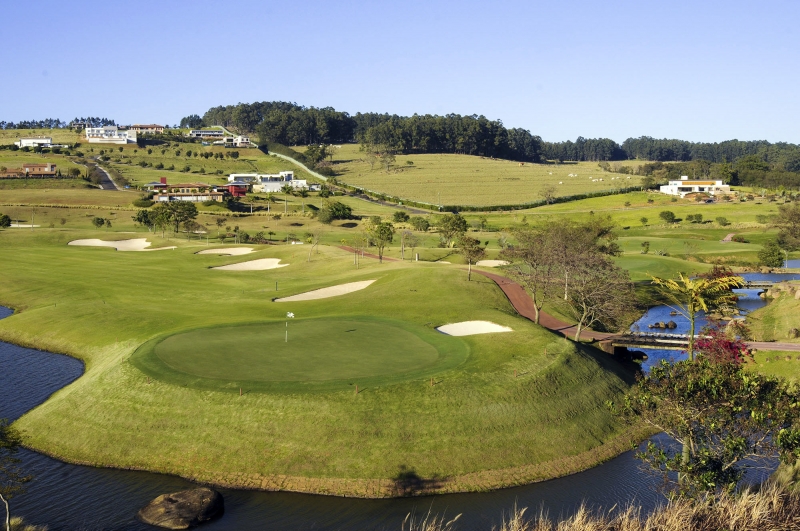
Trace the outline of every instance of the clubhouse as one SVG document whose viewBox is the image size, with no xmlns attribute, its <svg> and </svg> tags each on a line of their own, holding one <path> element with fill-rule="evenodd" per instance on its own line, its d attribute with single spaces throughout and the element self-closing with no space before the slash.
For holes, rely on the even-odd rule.
<svg viewBox="0 0 800 531">
<path fill-rule="evenodd" d="M 280 192 L 283 186 L 288 184 L 291 188 L 295 189 L 308 188 L 307 180 L 294 180 L 294 171 L 282 171 L 277 174 L 230 174 L 228 178 L 229 182 L 236 182 L 251 183 L 254 192 L 271 193 Z"/>
<path fill-rule="evenodd" d="M 684 197 L 688 194 L 697 193 L 706 193 L 710 195 L 726 195 L 732 193 L 729 185 L 724 184 L 722 180 L 689 180 L 688 176 L 681 176 L 680 180 L 672 180 L 666 185 L 660 186 L 660 192 L 669 195 Z"/>
<path fill-rule="evenodd" d="M 29 137 L 27 138 L 21 138 L 13 143 L 20 148 L 29 147 L 33 148 L 40 147 L 52 147 L 52 137 Z"/>
<path fill-rule="evenodd" d="M 128 130 L 133 131 L 137 133 L 163 133 L 164 129 L 164 126 L 153 124 L 142 125 L 140 124 L 135 124 L 128 127 Z"/>
<path fill-rule="evenodd" d="M 86 140 L 90 143 L 103 143 L 120 144 L 135 143 L 137 140 L 137 133 L 133 130 L 121 130 L 116 126 L 104 126 L 102 127 L 89 127 L 85 129 Z"/>
</svg>

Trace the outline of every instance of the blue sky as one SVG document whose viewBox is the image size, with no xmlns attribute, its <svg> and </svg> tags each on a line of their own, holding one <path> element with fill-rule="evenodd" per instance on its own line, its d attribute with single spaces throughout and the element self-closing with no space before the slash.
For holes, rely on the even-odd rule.
<svg viewBox="0 0 800 531">
<path fill-rule="evenodd" d="M 794 28 L 800 18 L 800 1 L 783 1 L 521 1 L 334 2 L 204 1 L 67 2 L 45 0 L 5 4 L 2 55 L 6 82 L 0 85 L 0 121 L 104 115 L 121 123 L 176 123 L 186 114 L 203 114 L 209 107 L 244 102 L 282 100 L 309 106 L 330 106 L 347 112 L 432 113 L 481 114 L 555 141 L 587 137 L 609 137 L 618 141 L 643 135 L 701 141 L 764 139 L 800 143 L 800 33 Z"/>
</svg>

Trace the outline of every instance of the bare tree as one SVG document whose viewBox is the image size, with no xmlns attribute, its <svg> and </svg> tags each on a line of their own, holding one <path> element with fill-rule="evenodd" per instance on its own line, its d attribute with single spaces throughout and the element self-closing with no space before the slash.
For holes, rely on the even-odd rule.
<svg viewBox="0 0 800 531">
<path fill-rule="evenodd" d="M 419 241 L 418 237 L 410 230 L 403 230 L 400 235 L 401 249 L 401 259 L 405 260 L 404 259 L 404 253 L 406 246 L 411 247 L 413 254 L 413 249 L 418 245 Z"/>
<path fill-rule="evenodd" d="M 508 270 L 512 277 L 522 285 L 531 296 L 535 313 L 535 323 L 539 324 L 540 311 L 545 301 L 549 296 L 555 281 L 554 275 L 558 269 L 552 253 L 553 244 L 549 231 L 541 229 L 522 229 L 514 232 L 514 236 L 518 243 L 514 246 L 506 246 L 501 252 L 501 257 L 511 263 Z"/>
</svg>

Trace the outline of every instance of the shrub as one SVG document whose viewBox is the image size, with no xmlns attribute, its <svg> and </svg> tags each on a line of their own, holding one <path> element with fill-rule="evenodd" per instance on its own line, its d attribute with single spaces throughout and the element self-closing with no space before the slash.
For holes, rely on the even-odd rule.
<svg viewBox="0 0 800 531">
<path fill-rule="evenodd" d="M 410 218 L 408 214 L 404 211 L 396 211 L 393 215 L 393 221 L 396 223 L 401 223 L 408 222 Z"/>
<path fill-rule="evenodd" d="M 739 243 L 749 243 L 749 239 L 748 241 L 744 236 L 740 235 L 737 234 L 732 237 L 732 241 Z"/>
<path fill-rule="evenodd" d="M 728 219 L 720 216 L 721 217 L 717 217 L 715 221 L 721 226 L 726 226 L 730 225 L 730 223 Z"/>
<path fill-rule="evenodd" d="M 145 198 L 140 198 L 135 200 L 134 200 L 132 204 L 137 207 L 140 208 L 147 208 L 153 205 L 155 203 L 149 199 Z"/>
<path fill-rule="evenodd" d="M 674 223 L 676 219 L 676 218 L 675 214 L 671 211 L 663 211 L 659 213 L 659 217 L 667 223 Z"/>
</svg>

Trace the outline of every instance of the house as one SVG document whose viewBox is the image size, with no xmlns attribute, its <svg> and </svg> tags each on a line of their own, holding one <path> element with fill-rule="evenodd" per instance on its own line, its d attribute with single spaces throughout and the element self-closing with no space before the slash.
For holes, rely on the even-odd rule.
<svg viewBox="0 0 800 531">
<path fill-rule="evenodd" d="M 669 195 L 684 197 L 688 194 L 695 193 L 705 193 L 711 195 L 722 195 L 731 194 L 730 185 L 724 184 L 722 180 L 689 180 L 688 176 L 681 176 L 680 180 L 672 180 L 666 185 L 660 186 L 660 192 Z"/>
<path fill-rule="evenodd" d="M 251 183 L 239 181 L 235 181 L 225 185 L 217 185 L 216 187 L 217 191 L 222 191 L 234 197 L 245 197 L 251 189 Z"/>
<path fill-rule="evenodd" d="M 153 124 L 143 125 L 139 124 L 135 124 L 128 127 L 128 130 L 133 131 L 140 134 L 149 133 L 163 133 L 164 129 L 164 126 Z"/>
<path fill-rule="evenodd" d="M 222 145 L 226 147 L 237 147 L 242 148 L 251 147 L 252 142 L 250 141 L 249 137 L 243 136 L 235 136 L 237 137 L 226 136 L 220 141 L 213 142 L 216 145 Z"/>
<path fill-rule="evenodd" d="M 220 130 L 190 130 L 187 136 L 191 138 L 224 138 L 224 131 Z"/>
<path fill-rule="evenodd" d="M 50 163 L 42 163 L 38 164 L 23 164 L 22 172 L 28 177 L 51 177 L 56 176 L 56 164 Z"/>
<path fill-rule="evenodd" d="M 29 147 L 51 147 L 52 143 L 52 137 L 29 137 L 27 138 L 21 138 L 17 141 L 13 143 L 20 148 Z"/>
<path fill-rule="evenodd" d="M 103 143 L 120 144 L 135 143 L 137 140 L 137 133 L 133 130 L 128 130 L 122 131 L 116 126 L 105 126 L 101 127 L 89 127 L 85 129 L 86 140 L 90 143 Z"/>
<path fill-rule="evenodd" d="M 151 199 L 156 202 L 187 201 L 195 202 L 216 201 L 222 201 L 226 193 L 215 190 L 213 186 L 203 183 L 187 183 L 168 185 L 164 182 L 167 179 L 163 178 L 161 183 L 150 183 L 158 185 L 166 185 L 166 187 L 160 186 L 157 192 Z"/>
<path fill-rule="evenodd" d="M 283 171 L 276 174 L 230 174 L 228 178 L 229 182 L 233 182 L 238 181 L 252 183 L 253 192 L 271 193 L 280 192 L 282 187 L 287 184 L 294 189 L 308 188 L 307 180 L 294 180 L 294 171 Z"/>
</svg>

